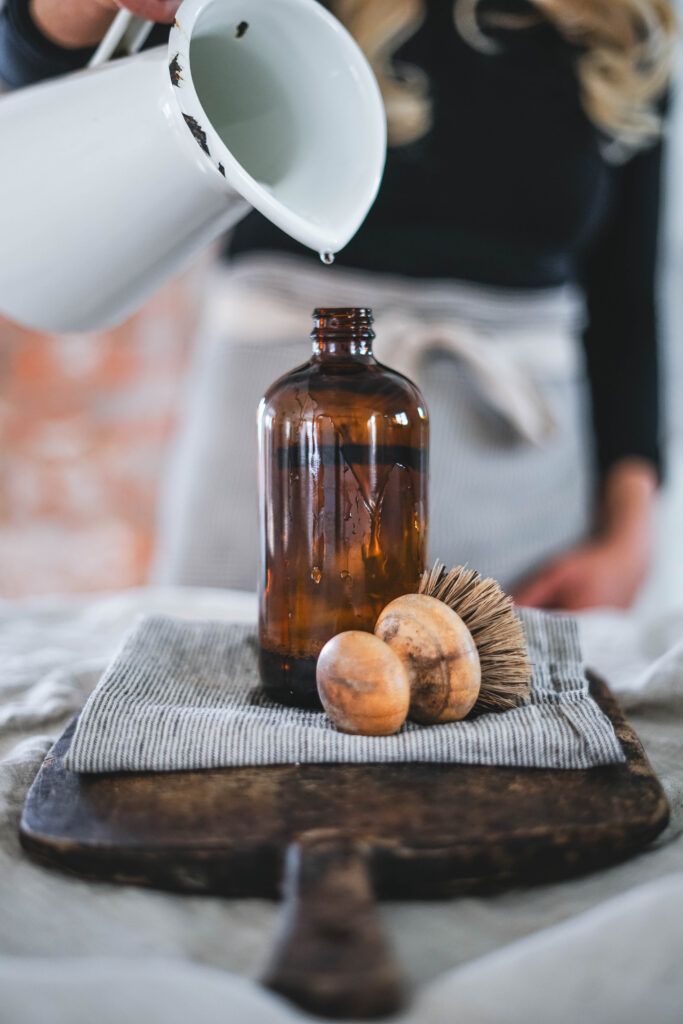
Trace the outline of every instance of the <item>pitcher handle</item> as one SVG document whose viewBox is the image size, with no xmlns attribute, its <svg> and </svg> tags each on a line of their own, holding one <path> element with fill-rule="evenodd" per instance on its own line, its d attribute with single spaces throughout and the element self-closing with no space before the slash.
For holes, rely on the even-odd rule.
<svg viewBox="0 0 683 1024">
<path fill-rule="evenodd" d="M 105 62 L 114 56 L 130 55 L 139 51 L 147 38 L 155 22 L 138 17 L 126 10 L 121 10 L 116 16 L 111 25 L 88 64 L 89 67 L 95 67 Z"/>
</svg>

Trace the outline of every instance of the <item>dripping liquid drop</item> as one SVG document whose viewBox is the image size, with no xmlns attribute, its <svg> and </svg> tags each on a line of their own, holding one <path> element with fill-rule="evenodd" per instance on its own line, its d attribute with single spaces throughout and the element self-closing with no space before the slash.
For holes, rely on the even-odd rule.
<svg viewBox="0 0 683 1024">
<path fill-rule="evenodd" d="M 335 254 L 331 252 L 321 252 L 319 255 L 322 263 L 326 265 L 332 265 L 335 260 Z"/>
</svg>

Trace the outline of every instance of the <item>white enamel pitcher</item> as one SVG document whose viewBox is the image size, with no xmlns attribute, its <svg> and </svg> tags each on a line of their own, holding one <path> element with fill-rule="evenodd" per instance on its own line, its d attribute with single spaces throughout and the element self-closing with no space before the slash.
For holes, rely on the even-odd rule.
<svg viewBox="0 0 683 1024">
<path fill-rule="evenodd" d="M 202 249 L 254 207 L 291 236 L 320 253 L 334 253 L 348 243 L 364 219 L 378 191 L 386 152 L 385 114 L 376 81 L 361 51 L 340 23 L 314 0 L 183 0 L 167 45 L 5 95 L 0 101 L 0 312 L 19 323 L 50 332 L 82 332 L 115 325 L 136 309 L 154 289 L 185 266 Z"/>
</svg>

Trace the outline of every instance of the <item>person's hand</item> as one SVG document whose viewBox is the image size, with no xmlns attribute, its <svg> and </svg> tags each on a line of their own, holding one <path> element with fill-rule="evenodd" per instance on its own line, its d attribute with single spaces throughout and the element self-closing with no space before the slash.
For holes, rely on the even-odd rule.
<svg viewBox="0 0 683 1024">
<path fill-rule="evenodd" d="M 549 564 L 513 595 L 517 604 L 542 608 L 571 611 L 600 607 L 628 608 L 633 602 L 647 574 L 650 562 L 649 548 L 609 539 L 595 541 L 574 549 Z"/>
<path fill-rule="evenodd" d="M 168 23 L 172 22 L 181 0 L 29 0 L 29 7 L 32 18 L 44 35 L 60 46 L 73 49 L 96 46 L 104 36 L 118 10 L 125 9 L 147 20 Z"/>
<path fill-rule="evenodd" d="M 552 609 L 572 611 L 603 606 L 627 608 L 632 604 L 650 569 L 656 482 L 655 472 L 650 465 L 639 460 L 629 459 L 617 463 L 609 473 L 605 485 L 602 530 L 597 538 L 568 552 L 552 562 L 520 587 L 513 596 L 518 604 Z"/>
</svg>

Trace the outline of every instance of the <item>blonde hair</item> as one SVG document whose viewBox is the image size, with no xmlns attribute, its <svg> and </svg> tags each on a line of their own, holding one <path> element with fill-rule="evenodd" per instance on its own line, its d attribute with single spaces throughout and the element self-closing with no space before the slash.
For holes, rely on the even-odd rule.
<svg viewBox="0 0 683 1024">
<path fill-rule="evenodd" d="M 503 14 L 489 16 L 491 27 L 520 28 L 535 20 L 550 22 L 567 41 L 577 46 L 576 69 L 582 103 L 590 120 L 609 137 L 625 155 L 653 142 L 661 133 L 661 119 L 656 105 L 671 76 L 676 37 L 676 22 L 671 4 L 665 0 L 532 0 L 536 13 L 523 15 Z M 425 0 L 333 0 L 332 7 L 366 53 L 380 84 L 386 108 L 390 143 L 401 146 L 417 140 L 430 129 L 432 118 L 428 79 L 420 69 L 394 61 L 394 53 L 421 25 L 425 16 Z M 476 12 L 481 0 L 454 0 L 453 18 L 457 29 L 469 44 L 491 54 L 499 48 L 494 39 L 479 28 Z"/>
</svg>

